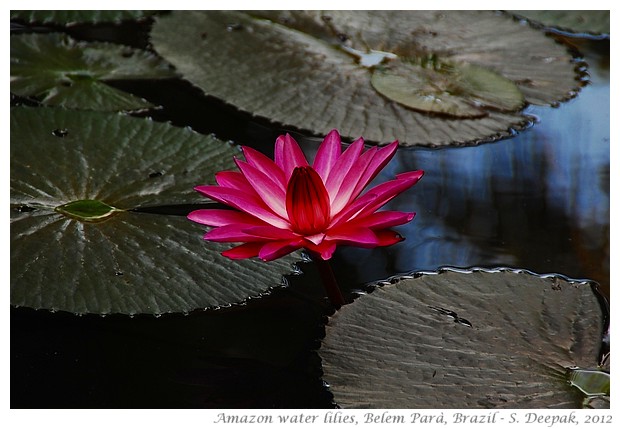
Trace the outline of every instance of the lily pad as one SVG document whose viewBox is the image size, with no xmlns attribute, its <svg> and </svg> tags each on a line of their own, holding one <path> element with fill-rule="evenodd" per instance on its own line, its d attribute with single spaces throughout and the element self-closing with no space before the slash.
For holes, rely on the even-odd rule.
<svg viewBox="0 0 620 429">
<path fill-rule="evenodd" d="M 253 12 L 207 11 L 175 11 L 156 20 L 150 35 L 154 48 L 177 68 L 183 76 L 208 94 L 222 99 L 241 109 L 286 125 L 290 125 L 321 135 L 336 127 L 345 137 L 356 138 L 361 134 L 369 141 L 383 143 L 398 139 L 402 145 L 433 146 L 476 143 L 499 139 L 532 124 L 532 119 L 518 111 L 524 103 L 554 105 L 575 96 L 582 83 L 571 56 L 565 48 L 535 29 L 518 24 L 509 15 L 474 11 L 283 11 Z M 462 99 L 459 104 L 475 105 L 478 109 L 474 115 L 457 112 L 457 117 L 437 116 L 434 105 L 405 102 L 388 91 L 375 89 L 385 69 L 408 82 L 435 83 L 437 73 L 421 79 L 410 74 L 420 72 L 420 68 L 408 65 L 429 57 L 437 58 L 438 63 L 456 65 L 476 83 L 451 95 Z M 481 88 L 477 86 L 487 75 L 503 83 Z M 509 93 L 507 101 L 495 91 Z"/>
<path fill-rule="evenodd" d="M 608 372 L 596 369 L 594 370 L 586 370 L 576 368 L 578 369 L 570 369 L 568 373 L 569 375 L 569 380 L 570 384 L 580 389 L 585 394 L 589 396 L 610 396 L 610 375 Z"/>
<path fill-rule="evenodd" d="M 69 25 L 79 23 L 88 23 L 92 24 L 105 23 L 118 23 L 128 20 L 138 20 L 153 15 L 154 11 L 107 10 L 106 10 L 12 10 L 10 16 L 11 20 L 17 19 L 30 23 L 50 24 L 51 23 L 56 24 Z"/>
<path fill-rule="evenodd" d="M 355 408 L 580 408 L 584 403 L 584 396 L 581 390 L 571 384 L 570 368 L 597 368 L 602 335 L 608 317 L 607 308 L 603 308 L 590 283 L 570 281 L 558 276 L 539 276 L 516 270 L 446 270 L 436 273 L 417 274 L 398 278 L 345 306 L 330 319 L 319 354 L 323 360 L 324 380 L 328 383 L 338 406 Z"/>
<path fill-rule="evenodd" d="M 432 58 L 421 61 L 402 63 L 393 61 L 390 68 L 382 67 L 374 71 L 371 80 L 373 87 L 380 93 L 388 98 L 413 109 L 425 112 L 432 112 L 456 117 L 469 118 L 483 117 L 487 115 L 486 108 L 508 111 L 520 110 L 524 105 L 524 96 L 513 82 L 490 70 L 469 64 L 458 64 L 440 63 Z"/>
<path fill-rule="evenodd" d="M 49 34 L 24 34 L 11 36 L 11 92 L 21 96 L 39 98 L 45 105 L 55 105 L 71 108 L 106 111 L 143 109 L 153 107 L 152 103 L 105 84 L 109 80 L 144 79 L 154 79 L 171 78 L 175 76 L 170 65 L 151 53 L 130 47 L 106 43 L 95 43 L 79 42 L 63 34 L 53 33 Z"/>
<path fill-rule="evenodd" d="M 517 10 L 511 10 L 510 12 L 520 18 L 524 18 L 538 26 L 557 29 L 561 31 L 578 35 L 601 35 L 609 37 L 610 33 L 610 10 L 525 10 L 521 11 Z"/>
<path fill-rule="evenodd" d="M 204 203 L 204 198 L 192 190 L 195 185 L 210 182 L 217 171 L 234 168 L 233 156 L 241 156 L 238 149 L 215 138 L 200 135 L 190 130 L 118 114 L 50 108 L 15 107 L 11 111 L 11 302 L 15 305 L 83 313 L 150 313 L 181 312 L 228 305 L 262 294 L 283 283 L 283 275 L 293 271 L 294 255 L 269 263 L 256 260 L 232 261 L 219 254 L 230 246 L 203 241 L 203 229 L 181 216 L 169 216 L 132 211 L 136 207 Z"/>
<path fill-rule="evenodd" d="M 123 211 L 97 200 L 78 200 L 56 207 L 55 210 L 60 213 L 84 222 L 95 222 L 102 221 L 113 215 Z"/>
</svg>

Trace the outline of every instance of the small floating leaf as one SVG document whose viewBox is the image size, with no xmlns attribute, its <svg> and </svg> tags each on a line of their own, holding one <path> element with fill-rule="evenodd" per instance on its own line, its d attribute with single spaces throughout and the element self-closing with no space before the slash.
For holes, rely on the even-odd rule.
<svg viewBox="0 0 620 429">
<path fill-rule="evenodd" d="M 392 100 L 418 111 L 443 114 L 456 117 L 467 118 L 483 117 L 488 114 L 484 107 L 507 111 L 518 111 L 524 106 L 524 96 L 513 82 L 490 70 L 470 64 L 454 64 L 432 61 L 433 66 L 428 66 L 429 61 L 414 61 L 407 59 L 407 61 L 393 61 L 386 67 L 379 67 L 374 71 L 371 81 L 373 86 L 378 92 Z"/>
<path fill-rule="evenodd" d="M 156 51 L 175 66 L 184 77 L 205 92 L 258 116 L 323 135 L 337 127 L 343 136 L 353 139 L 362 135 L 370 142 L 383 143 L 397 139 L 405 146 L 419 145 L 430 146 L 475 143 L 506 137 L 531 124 L 530 118 L 517 111 L 524 103 L 550 105 L 572 98 L 583 84 L 567 49 L 534 28 L 518 24 L 509 15 L 483 11 L 261 11 L 243 12 L 221 11 L 174 11 L 168 15 L 157 17 L 151 32 L 151 40 Z M 459 72 L 460 91 L 465 101 L 441 95 L 448 105 L 448 109 L 441 109 L 433 91 L 425 102 L 425 91 L 410 104 L 411 92 L 401 96 L 392 92 L 404 77 L 397 69 L 394 73 L 399 77 L 381 75 L 372 68 L 390 67 L 392 62 L 433 56 L 448 64 L 470 64 Z M 458 113 L 452 117 L 427 113 L 454 110 Z M 379 94 L 375 87 L 391 87 L 387 97 Z M 421 80 L 423 86 L 439 77 L 435 74 Z M 469 94 L 478 94 L 474 100 L 469 99 Z M 493 85 L 480 85 L 492 79 Z"/>
<path fill-rule="evenodd" d="M 541 277 L 528 273 L 510 270 L 461 272 L 449 270 L 438 273 L 404 277 L 358 298 L 330 318 L 319 354 L 322 358 L 325 381 L 329 384 L 336 403 L 342 407 L 367 408 L 575 408 L 582 407 L 584 395 L 569 384 L 566 369 L 576 367 L 596 367 L 609 309 L 602 307 L 590 283 L 570 282 L 559 277 Z"/>
<path fill-rule="evenodd" d="M 511 111 L 523 109 L 525 100 L 523 95 L 519 89 L 512 81 L 489 69 L 470 64 L 454 64 L 455 73 L 457 82 L 455 84 L 457 91 L 468 95 L 472 100 L 476 100 L 482 105 L 500 110 Z"/>
<path fill-rule="evenodd" d="M 40 107 L 36 108 L 16 107 L 11 110 L 11 293 L 11 303 L 15 305 L 83 313 L 150 313 L 181 312 L 233 304 L 264 293 L 282 283 L 282 276 L 291 272 L 295 257 L 291 256 L 269 263 L 256 260 L 233 261 L 220 255 L 230 245 L 207 242 L 202 239 L 204 229 L 182 216 L 160 215 L 129 210 L 138 207 L 204 203 L 204 198 L 193 190 L 194 185 L 212 182 L 215 172 L 234 168 L 233 157 L 241 155 L 238 149 L 213 137 L 203 136 L 189 130 L 119 114 Z M 65 137 L 57 138 L 51 130 L 67 129 Z"/>
<path fill-rule="evenodd" d="M 88 222 L 96 222 L 104 220 L 108 218 L 119 211 L 119 210 L 109 205 L 97 200 L 78 200 L 57 207 L 54 209 L 58 212 L 81 221 Z"/>
<path fill-rule="evenodd" d="M 89 43 L 76 41 L 65 35 L 53 33 L 51 34 L 26 34 L 11 36 L 11 92 L 21 96 L 40 98 L 43 104 L 83 109 L 109 111 L 118 110 L 131 110 L 152 107 L 147 101 L 104 84 L 105 80 L 146 79 L 172 78 L 174 74 L 165 62 L 148 52 L 123 46 L 106 43 Z"/>
<path fill-rule="evenodd" d="M 38 23 L 47 24 L 51 23 L 58 24 L 92 23 L 94 24 L 107 22 L 116 23 L 127 20 L 137 20 L 152 15 L 154 11 L 104 10 L 25 10 L 19 11 L 11 10 L 11 20 L 17 19 L 25 21 L 29 23 Z"/>
<path fill-rule="evenodd" d="M 591 370 L 575 368 L 576 369 L 569 369 L 568 374 L 569 381 L 571 385 L 576 387 L 588 396 L 610 396 L 610 373 L 599 370 Z"/>
</svg>

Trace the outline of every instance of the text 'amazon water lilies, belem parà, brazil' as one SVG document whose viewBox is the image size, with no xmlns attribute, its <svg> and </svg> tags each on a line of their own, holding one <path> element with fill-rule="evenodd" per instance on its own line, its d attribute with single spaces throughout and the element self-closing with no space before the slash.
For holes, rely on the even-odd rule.
<svg viewBox="0 0 620 429">
<path fill-rule="evenodd" d="M 411 221 L 416 213 L 395 211 L 376 211 L 382 206 L 418 182 L 424 172 L 419 170 L 398 174 L 395 179 L 378 185 L 362 194 L 363 190 L 394 156 L 398 146 L 396 141 L 382 148 L 374 147 L 364 152 L 364 138 L 358 139 L 342 152 L 340 135 L 335 129 L 324 138 L 311 167 L 296 141 L 288 134 L 276 138 L 274 160 L 248 147 L 242 147 L 246 161 L 234 159 L 240 171 L 224 171 L 216 174 L 217 185 L 196 186 L 196 190 L 214 200 L 237 209 L 203 209 L 190 212 L 188 219 L 214 228 L 203 237 L 208 241 L 244 243 L 222 253 L 233 260 L 257 256 L 266 261 L 273 260 L 303 247 L 315 258 L 330 259 L 338 245 L 350 245 L 368 248 L 391 245 L 404 239 L 390 228 Z"/>
</svg>

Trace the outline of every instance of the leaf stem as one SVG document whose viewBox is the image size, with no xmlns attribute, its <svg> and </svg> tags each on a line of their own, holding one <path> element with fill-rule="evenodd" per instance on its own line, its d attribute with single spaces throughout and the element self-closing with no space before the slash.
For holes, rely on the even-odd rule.
<svg viewBox="0 0 620 429">
<path fill-rule="evenodd" d="M 338 285 L 338 284 L 332 269 L 328 261 L 322 259 L 318 254 L 308 251 L 308 253 L 318 269 L 324 288 L 332 304 L 338 309 L 346 303 Z"/>
</svg>

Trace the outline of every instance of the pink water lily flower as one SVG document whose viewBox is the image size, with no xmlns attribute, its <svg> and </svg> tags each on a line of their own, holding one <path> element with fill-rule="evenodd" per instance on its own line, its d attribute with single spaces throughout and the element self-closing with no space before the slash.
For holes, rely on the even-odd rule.
<svg viewBox="0 0 620 429">
<path fill-rule="evenodd" d="M 240 171 L 224 171 L 216 174 L 217 185 L 196 186 L 197 191 L 214 200 L 237 209 L 203 209 L 190 212 L 188 219 L 214 228 L 203 237 L 210 241 L 244 243 L 221 254 L 232 259 L 243 259 L 257 256 L 266 261 L 281 257 L 297 249 L 305 248 L 312 254 L 326 260 L 331 258 L 337 246 L 342 244 L 370 248 L 390 245 L 401 241 L 402 237 L 390 228 L 411 221 L 416 213 L 395 211 L 376 211 L 400 193 L 414 185 L 424 175 L 421 170 L 398 174 L 395 179 L 378 185 L 362 194 L 367 185 L 392 158 L 398 146 L 396 141 L 382 148 L 374 147 L 364 152 L 364 143 L 361 137 L 342 152 L 340 134 L 333 129 L 325 138 L 319 148 L 314 163 L 310 166 L 297 142 L 288 134 L 277 138 L 275 145 L 275 162 L 250 147 L 242 147 L 246 161 L 234 159 Z"/>
</svg>

